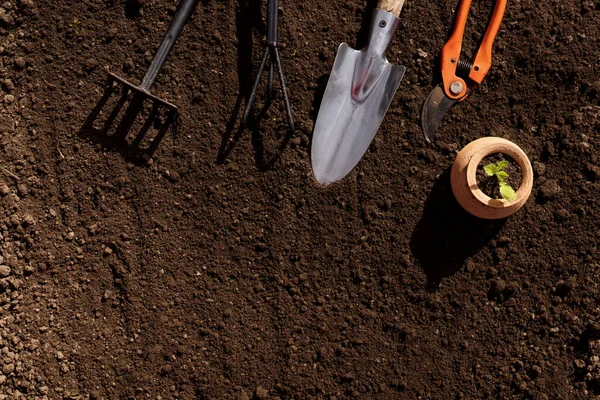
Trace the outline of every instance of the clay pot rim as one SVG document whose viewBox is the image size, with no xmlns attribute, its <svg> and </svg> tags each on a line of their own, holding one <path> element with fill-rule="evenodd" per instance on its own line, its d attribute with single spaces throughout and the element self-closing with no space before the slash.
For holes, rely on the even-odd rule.
<svg viewBox="0 0 600 400">
<path fill-rule="evenodd" d="M 529 197 L 529 190 L 524 185 L 526 174 L 533 174 L 526 154 L 515 144 L 506 140 L 504 147 L 502 143 L 492 143 L 486 146 L 485 151 L 472 157 L 469 161 L 466 173 L 469 184 L 469 188 L 475 198 L 482 203 L 490 207 L 499 209 L 509 207 L 521 201 L 523 197 Z M 519 187 L 516 191 L 515 199 L 511 201 L 502 198 L 500 199 L 492 198 L 484 193 L 477 184 L 477 180 L 476 175 L 478 167 L 482 160 L 491 155 L 500 153 L 510 157 L 516 161 L 521 171 L 522 178 Z M 505 144 L 509 144 L 508 148 Z"/>
</svg>

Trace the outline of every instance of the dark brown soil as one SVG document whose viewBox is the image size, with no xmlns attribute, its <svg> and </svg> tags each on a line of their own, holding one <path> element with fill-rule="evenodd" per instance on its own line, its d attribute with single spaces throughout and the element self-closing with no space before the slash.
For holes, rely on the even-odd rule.
<svg viewBox="0 0 600 400">
<path fill-rule="evenodd" d="M 482 160 L 479 164 L 476 177 L 478 187 L 489 197 L 497 199 L 501 199 L 500 187 L 497 177 L 487 175 L 483 168 L 490 164 L 496 164 L 501 161 L 505 160 L 509 162 L 509 165 L 503 169 L 509 176 L 504 181 L 513 188 L 516 192 L 520 185 L 522 177 L 521 169 L 516 161 L 509 156 L 500 153 L 495 155 L 491 155 Z"/>
<path fill-rule="evenodd" d="M 436 59 L 453 23 L 454 1 L 407 1 L 388 55 L 391 62 L 406 65 L 407 72 L 373 143 L 356 169 L 344 180 L 323 189 L 312 178 L 309 152 L 313 125 L 339 42 L 364 45 L 374 1 L 281 1 L 280 41 L 282 62 L 299 131 L 290 137 L 280 96 L 268 106 L 262 88 L 248 129 L 237 131 L 263 49 L 265 5 L 255 1 L 201 1 L 151 92 L 176 104 L 181 112 L 177 125 L 146 107 L 129 129 L 121 123 L 126 107 L 110 121 L 120 96 L 114 92 L 101 108 L 107 69 L 138 83 L 176 10 L 174 0 L 114 1 L 5 0 L 0 7 L 0 217 L 0 397 L 67 399 L 267 399 L 588 399 L 600 393 L 599 239 L 600 235 L 600 73 L 600 2 L 592 1 L 511 0 L 494 47 L 493 67 L 479 88 L 445 116 L 434 145 L 426 145 L 420 130 L 420 107 L 438 79 Z M 534 164 L 536 175 L 532 197 L 518 213 L 503 221 L 480 221 L 462 210 L 452 197 L 447 175 L 457 151 L 474 139 L 490 135 L 507 137 L 523 148 Z M 463 51 L 468 55 L 485 30 L 492 2 L 474 2 Z M 165 134 L 149 163 L 143 163 L 151 138 Z"/>
</svg>

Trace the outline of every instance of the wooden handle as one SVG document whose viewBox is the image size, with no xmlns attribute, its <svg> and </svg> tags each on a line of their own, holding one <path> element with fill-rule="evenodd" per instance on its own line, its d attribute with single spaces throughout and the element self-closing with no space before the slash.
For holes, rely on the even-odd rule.
<svg viewBox="0 0 600 400">
<path fill-rule="evenodd" d="M 379 2 L 377 8 L 393 14 L 397 16 L 399 16 L 405 0 L 379 0 Z"/>
</svg>

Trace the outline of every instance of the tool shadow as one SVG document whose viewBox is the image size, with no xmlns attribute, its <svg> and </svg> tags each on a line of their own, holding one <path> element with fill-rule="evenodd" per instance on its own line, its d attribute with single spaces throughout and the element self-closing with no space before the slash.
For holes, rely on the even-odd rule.
<svg viewBox="0 0 600 400">
<path fill-rule="evenodd" d="M 427 277 L 427 289 L 433 291 L 438 288 L 442 279 L 454 274 L 463 267 L 467 258 L 475 254 L 484 247 L 499 234 L 507 219 L 495 220 L 484 220 L 471 215 L 460 206 L 453 195 L 450 184 L 450 167 L 436 180 L 430 195 L 426 201 L 422 218 L 416 225 L 410 240 L 410 248 L 419 265 L 424 271 Z"/>
<path fill-rule="evenodd" d="M 265 146 L 260 129 L 260 124 L 274 100 L 267 96 L 264 103 L 256 115 L 251 114 L 246 125 L 238 124 L 243 110 L 242 105 L 248 102 L 254 82 L 257 69 L 254 64 L 253 53 L 253 41 L 254 31 L 257 30 L 260 36 L 266 36 L 266 25 L 262 17 L 261 0 L 241 0 L 237 2 L 236 17 L 236 35 L 238 42 L 238 62 L 237 66 L 239 93 L 227 124 L 217 156 L 216 163 L 221 164 L 225 162 L 241 138 L 247 128 L 251 133 L 251 141 L 255 155 L 255 164 L 259 170 L 267 170 L 276 162 L 287 146 L 292 136 L 291 131 L 280 141 L 274 153 L 267 156 Z"/>
<path fill-rule="evenodd" d="M 92 110 L 79 130 L 78 135 L 79 137 L 101 145 L 109 150 L 119 152 L 127 161 L 138 165 L 147 163 L 152 157 L 163 139 L 171 127 L 177 127 L 177 112 L 172 110 L 162 112 L 160 107 L 157 103 L 147 104 L 143 96 L 126 90 L 120 91 L 118 85 L 106 85 L 103 95 Z M 110 100 L 115 100 L 115 95 L 117 97 L 103 122 L 99 122 L 99 117 L 103 112 Z M 153 131 L 153 138 L 148 134 Z"/>
</svg>

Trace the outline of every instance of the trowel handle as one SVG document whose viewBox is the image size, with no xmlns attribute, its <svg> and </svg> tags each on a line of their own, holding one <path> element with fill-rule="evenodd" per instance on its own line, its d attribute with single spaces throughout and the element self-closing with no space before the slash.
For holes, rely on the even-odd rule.
<svg viewBox="0 0 600 400">
<path fill-rule="evenodd" d="M 405 0 L 379 0 L 379 2 L 377 8 L 391 13 L 397 16 L 399 16 Z"/>
<path fill-rule="evenodd" d="M 267 44 L 270 46 L 277 46 L 278 22 L 278 0 L 269 0 L 267 8 Z"/>
</svg>

